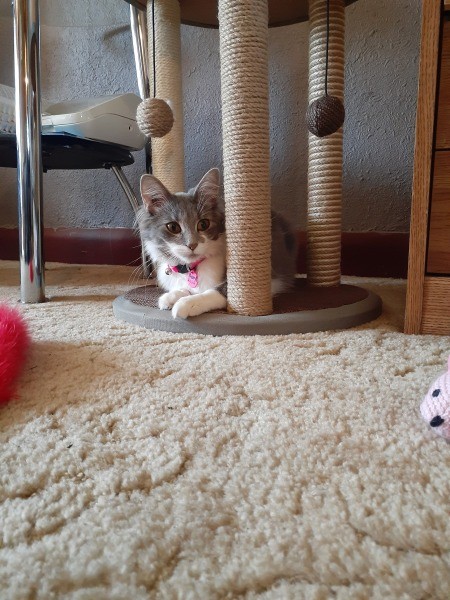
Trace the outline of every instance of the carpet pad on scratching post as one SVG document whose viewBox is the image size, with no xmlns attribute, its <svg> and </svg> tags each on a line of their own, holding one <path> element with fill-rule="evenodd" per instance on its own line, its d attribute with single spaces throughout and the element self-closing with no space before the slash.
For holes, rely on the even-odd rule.
<svg viewBox="0 0 450 600">
<path fill-rule="evenodd" d="M 114 313 L 118 318 L 147 328 L 178 333 L 192 332 L 215 335 L 266 335 L 298 333 L 348 328 L 373 320 L 381 314 L 382 306 L 380 298 L 372 292 L 353 285 L 341 285 L 331 288 L 309 287 L 304 279 L 298 279 L 294 288 L 290 291 L 275 297 L 273 314 L 265 316 L 249 317 L 218 311 L 186 319 L 174 319 L 170 311 L 158 310 L 158 300 L 161 290 L 153 286 L 144 286 L 133 289 L 115 300 L 113 304 Z"/>
</svg>

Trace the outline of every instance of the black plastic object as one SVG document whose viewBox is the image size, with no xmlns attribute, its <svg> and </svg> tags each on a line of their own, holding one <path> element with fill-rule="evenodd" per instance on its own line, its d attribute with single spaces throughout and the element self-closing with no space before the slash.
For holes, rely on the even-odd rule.
<svg viewBox="0 0 450 600">
<path fill-rule="evenodd" d="M 126 166 L 134 163 L 134 158 L 128 149 L 114 144 L 84 139 L 69 135 L 53 134 L 41 135 L 43 167 L 44 172 L 51 170 L 63 170 L 112 168 L 110 166 Z M 16 135 L 11 134 L 0 134 L 0 167 L 16 168 L 17 164 Z"/>
</svg>

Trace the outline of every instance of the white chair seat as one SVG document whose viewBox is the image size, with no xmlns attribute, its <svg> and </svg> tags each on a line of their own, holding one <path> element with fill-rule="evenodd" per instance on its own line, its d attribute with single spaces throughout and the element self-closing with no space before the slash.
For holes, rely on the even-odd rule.
<svg viewBox="0 0 450 600">
<path fill-rule="evenodd" d="M 145 145 L 145 137 L 138 128 L 136 121 L 136 109 L 141 100 L 137 95 L 130 93 L 119 95 L 68 101 L 52 104 L 42 100 L 42 134 L 68 134 L 79 138 L 117 145 L 136 151 L 143 149 Z M 15 134 L 16 129 L 15 108 L 15 91 L 12 87 L 0 84 L 0 133 Z"/>
</svg>

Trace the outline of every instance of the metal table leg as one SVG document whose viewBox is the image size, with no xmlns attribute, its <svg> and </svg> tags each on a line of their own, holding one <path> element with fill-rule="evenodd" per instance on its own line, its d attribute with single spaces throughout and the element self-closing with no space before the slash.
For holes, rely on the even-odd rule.
<svg viewBox="0 0 450 600">
<path fill-rule="evenodd" d="M 18 196 L 20 258 L 21 292 L 21 302 L 26 303 L 37 303 L 45 300 L 44 267 L 42 252 L 42 187 L 43 179 L 41 145 L 40 69 L 39 0 L 13 0 L 14 12 L 14 64 L 15 68 L 17 160 Z"/>
</svg>

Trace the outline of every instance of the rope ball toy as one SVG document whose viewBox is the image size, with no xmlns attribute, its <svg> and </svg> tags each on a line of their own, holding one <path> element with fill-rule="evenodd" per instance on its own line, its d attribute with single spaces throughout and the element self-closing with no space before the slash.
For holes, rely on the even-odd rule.
<svg viewBox="0 0 450 600">
<path fill-rule="evenodd" d="M 152 137 L 164 137 L 172 128 L 174 120 L 173 112 L 166 101 L 155 97 L 143 100 L 138 106 L 136 118 L 139 129 L 147 136 Z"/>
<path fill-rule="evenodd" d="M 321 138 L 334 133 L 343 125 L 345 118 L 345 110 L 343 104 L 339 98 L 328 94 L 328 71 L 329 49 L 329 29 L 330 11 L 329 0 L 327 0 L 327 22 L 326 45 L 325 85 L 325 94 L 314 101 L 309 105 L 306 115 L 306 122 L 308 130 L 314 135 Z"/>
<path fill-rule="evenodd" d="M 22 370 L 30 343 L 30 338 L 26 324 L 18 310 L 2 303 L 0 306 L 0 405 L 5 403 L 14 397 L 15 384 L 19 375 Z"/>
<path fill-rule="evenodd" d="M 154 0 L 152 0 L 152 23 L 153 61 L 153 97 L 144 99 L 139 105 L 137 109 L 136 120 L 139 128 L 145 136 L 158 138 L 163 137 L 171 131 L 174 122 L 174 118 L 172 110 L 168 103 L 164 100 L 156 97 L 156 68 L 155 45 L 155 21 Z"/>
</svg>

